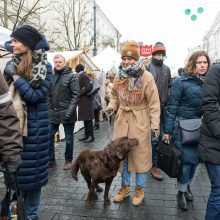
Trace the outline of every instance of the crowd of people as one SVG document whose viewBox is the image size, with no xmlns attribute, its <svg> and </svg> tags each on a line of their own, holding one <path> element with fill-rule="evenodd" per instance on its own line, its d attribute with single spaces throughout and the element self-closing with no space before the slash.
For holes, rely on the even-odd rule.
<svg viewBox="0 0 220 220">
<path fill-rule="evenodd" d="M 163 177 L 157 165 L 157 148 L 160 141 L 172 142 L 181 154 L 181 175 L 177 179 L 177 207 L 184 210 L 188 210 L 188 202 L 192 202 L 194 198 L 190 186 L 196 171 L 199 161 L 204 162 L 211 182 L 211 190 L 207 206 L 205 220 L 220 220 L 220 97 L 220 64 L 212 64 L 208 55 L 205 51 L 197 51 L 191 54 L 184 67 L 179 69 L 179 76 L 172 82 L 170 68 L 163 63 L 166 55 L 166 46 L 160 42 L 154 43 L 151 61 L 146 65 L 140 57 L 139 48 L 137 42 L 126 42 L 121 49 L 121 63 L 113 82 L 106 82 L 107 89 L 106 98 L 107 106 L 104 110 L 107 116 L 115 115 L 112 140 L 121 137 L 138 138 L 139 142 L 138 146 L 126 156 L 120 167 L 121 179 L 121 187 L 112 200 L 119 203 L 130 194 L 130 178 L 131 172 L 135 173 L 136 188 L 132 200 L 133 205 L 140 205 L 144 197 L 144 189 L 147 184 L 146 173 L 150 170 L 152 177 L 159 181 L 163 181 Z M 48 182 L 48 167 L 56 167 L 54 140 L 54 135 L 62 124 L 64 128 L 66 145 L 64 170 L 69 170 L 72 165 L 74 146 L 74 129 L 76 121 L 84 121 L 84 136 L 78 140 L 87 143 L 95 142 L 94 129 L 99 129 L 100 97 L 96 98 L 97 92 L 93 95 L 88 95 L 92 88 L 91 80 L 82 64 L 78 64 L 74 70 L 67 66 L 65 59 L 62 55 L 58 54 L 53 57 L 54 69 L 47 60 L 46 51 L 49 50 L 49 45 L 44 35 L 31 25 L 23 25 L 14 30 L 11 34 L 11 41 L 6 43 L 6 48 L 13 54 L 0 77 L 0 158 L 2 170 L 9 173 L 17 173 L 18 183 L 23 195 L 28 219 L 34 220 L 38 219 L 41 194 L 41 188 Z M 199 144 L 183 146 L 178 125 L 180 119 L 194 119 L 202 117 L 201 135 Z M 94 101 L 98 102 L 99 107 L 95 108 Z M 11 181 L 5 177 L 5 184 Z"/>
</svg>

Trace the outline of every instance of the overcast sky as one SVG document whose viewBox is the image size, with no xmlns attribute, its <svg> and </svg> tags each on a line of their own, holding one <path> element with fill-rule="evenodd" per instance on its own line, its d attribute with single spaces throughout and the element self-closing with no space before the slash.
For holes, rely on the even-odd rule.
<svg viewBox="0 0 220 220">
<path fill-rule="evenodd" d="M 102 9 L 109 19 L 122 35 L 122 40 L 133 40 L 141 42 L 147 45 L 153 44 L 158 41 L 160 41 L 164 43 L 167 49 L 167 58 L 166 62 L 175 69 L 183 65 L 187 55 L 187 48 L 199 45 L 204 35 L 210 28 L 213 23 L 215 18 L 220 10 L 220 0 L 141 0 L 96 0 L 96 2 Z M 189 17 L 193 14 L 197 15 L 197 19 L 193 22 Z M 191 11 L 191 14 L 186 16 L 184 12 L 188 7 Z M 200 6 L 205 10 L 199 14 L 197 11 Z"/>
</svg>

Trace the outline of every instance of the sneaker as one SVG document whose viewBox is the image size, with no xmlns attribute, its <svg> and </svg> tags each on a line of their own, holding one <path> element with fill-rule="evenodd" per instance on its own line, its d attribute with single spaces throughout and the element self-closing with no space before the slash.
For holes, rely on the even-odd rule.
<svg viewBox="0 0 220 220">
<path fill-rule="evenodd" d="M 160 169 L 154 166 L 154 167 L 151 168 L 151 174 L 153 178 L 159 181 L 162 181 L 163 179 L 163 177 L 160 173 Z"/>
<path fill-rule="evenodd" d="M 132 200 L 132 204 L 135 205 L 140 205 L 142 203 L 144 196 L 144 188 L 142 187 L 136 187 L 135 192 L 135 194 Z"/>
<path fill-rule="evenodd" d="M 126 197 L 130 195 L 130 187 L 125 185 L 122 185 L 119 191 L 113 198 L 114 202 L 119 202 L 121 201 Z"/>
<path fill-rule="evenodd" d="M 62 169 L 67 170 L 71 169 L 72 165 L 72 162 L 70 161 L 66 161 L 64 165 L 64 168 Z"/>
</svg>

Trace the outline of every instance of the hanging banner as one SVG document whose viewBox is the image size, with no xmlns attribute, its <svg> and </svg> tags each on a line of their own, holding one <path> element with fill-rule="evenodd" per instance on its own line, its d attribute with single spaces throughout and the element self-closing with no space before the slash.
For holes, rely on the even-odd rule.
<svg viewBox="0 0 220 220">
<path fill-rule="evenodd" d="M 140 46 L 140 55 L 145 57 L 153 55 L 152 54 L 152 45 L 142 45 L 144 46 Z"/>
</svg>

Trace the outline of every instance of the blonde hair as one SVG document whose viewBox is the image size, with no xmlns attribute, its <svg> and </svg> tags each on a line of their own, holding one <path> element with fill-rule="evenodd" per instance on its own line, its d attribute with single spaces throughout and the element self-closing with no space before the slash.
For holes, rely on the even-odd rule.
<svg viewBox="0 0 220 220">
<path fill-rule="evenodd" d="M 17 67 L 17 74 L 23 77 L 27 80 L 30 80 L 31 79 L 33 66 L 32 65 L 32 52 L 29 48 L 25 54 L 24 53 L 21 60 L 18 66 Z"/>
</svg>

